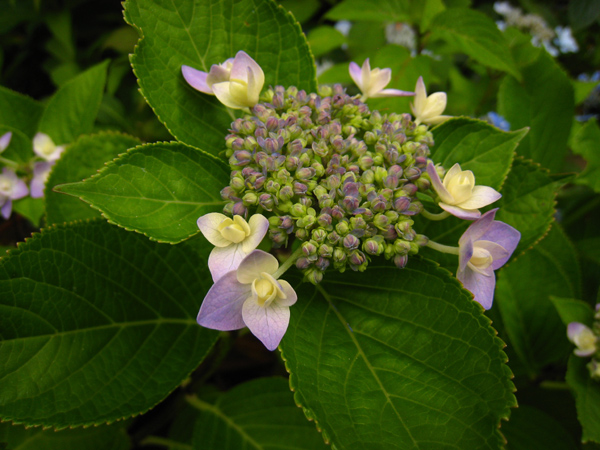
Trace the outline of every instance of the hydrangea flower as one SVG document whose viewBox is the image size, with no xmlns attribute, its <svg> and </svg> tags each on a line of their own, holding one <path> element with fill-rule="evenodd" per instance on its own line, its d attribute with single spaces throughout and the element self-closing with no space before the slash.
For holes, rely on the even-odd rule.
<svg viewBox="0 0 600 450">
<path fill-rule="evenodd" d="M 495 271 L 506 263 L 514 251 L 520 239 L 520 233 L 514 228 L 502 222 L 494 220 L 497 209 L 493 209 L 484 214 L 481 218 L 472 223 L 459 240 L 459 265 L 457 273 L 457 277 L 462 283 L 464 287 L 474 294 L 474 299 L 486 309 L 490 309 L 492 305 L 495 286 Z"/>
<path fill-rule="evenodd" d="M 487 186 L 476 186 L 474 174 L 469 170 L 463 171 L 458 163 L 453 166 L 446 174 L 442 182 L 433 164 L 431 162 L 427 167 L 427 172 L 431 179 L 433 188 L 440 198 L 439 206 L 450 214 L 465 220 L 474 220 L 480 217 L 482 213 L 477 209 L 488 205 L 501 198 L 501 194 L 492 188 Z"/>
<path fill-rule="evenodd" d="M 231 218 L 219 213 L 209 213 L 199 218 L 197 224 L 200 230 L 209 242 L 215 246 L 209 257 L 208 263 L 211 274 L 215 282 L 229 271 L 236 270 L 244 258 L 259 245 L 269 228 L 269 221 L 262 214 L 254 214 L 248 222 L 241 216 L 235 215 Z"/>
<path fill-rule="evenodd" d="M 208 73 L 186 66 L 182 66 L 182 73 L 186 81 L 194 88 L 204 93 L 214 95 L 226 106 L 233 109 L 240 109 L 248 107 L 252 107 L 258 103 L 260 93 L 264 84 L 264 73 L 260 66 L 247 54 L 243 51 L 239 51 L 234 58 L 230 58 L 220 65 L 213 65 Z"/>
<path fill-rule="evenodd" d="M 33 172 L 33 177 L 30 184 L 30 194 L 32 198 L 40 198 L 44 196 L 44 188 L 54 162 L 43 161 L 41 162 L 35 162 Z"/>
<path fill-rule="evenodd" d="M 567 327 L 567 334 L 570 341 L 574 343 L 577 347 L 574 351 L 575 355 L 582 357 L 587 357 L 593 355 L 596 351 L 596 344 L 598 339 L 590 328 L 583 324 L 578 322 L 570 322 Z"/>
<path fill-rule="evenodd" d="M 57 146 L 53 141 L 46 133 L 38 132 L 33 139 L 33 149 L 36 155 L 40 157 L 49 162 L 58 160 L 65 149 L 65 145 Z"/>
<path fill-rule="evenodd" d="M 0 137 L 0 153 L 4 151 L 8 146 L 11 140 L 12 136 L 12 132 L 8 132 L 6 133 Z"/>
<path fill-rule="evenodd" d="M 253 250 L 241 263 L 236 271 L 230 271 L 218 280 L 211 288 L 204 299 L 197 318 L 197 322 L 204 327 L 225 331 L 240 329 L 247 326 L 254 335 L 270 350 L 277 348 L 288 326 L 290 316 L 289 307 L 296 302 L 297 296 L 290 284 L 284 280 L 278 280 L 276 273 L 279 267 L 277 260 L 274 256 L 260 250 Z"/>
<path fill-rule="evenodd" d="M 364 101 L 368 98 L 373 98 L 399 96 L 411 96 L 415 93 L 394 89 L 384 89 L 391 80 L 391 68 L 382 69 L 376 68 L 371 70 L 368 57 L 360 68 L 355 62 L 350 62 L 349 71 L 350 75 L 363 94 L 362 101 Z"/>
<path fill-rule="evenodd" d="M 25 197 L 29 193 L 26 183 L 18 177 L 14 171 L 4 166 L 0 175 L 0 204 L 1 208 L 0 211 L 2 216 L 6 219 L 10 217 L 12 210 L 12 201 Z"/>
<path fill-rule="evenodd" d="M 445 92 L 438 92 L 427 96 L 425 85 L 422 77 L 419 78 L 416 84 L 414 102 L 410 106 L 414 116 L 416 124 L 424 123 L 430 125 L 434 125 L 439 124 L 451 118 L 451 116 L 441 115 L 445 108 L 447 103 L 447 97 Z"/>
</svg>

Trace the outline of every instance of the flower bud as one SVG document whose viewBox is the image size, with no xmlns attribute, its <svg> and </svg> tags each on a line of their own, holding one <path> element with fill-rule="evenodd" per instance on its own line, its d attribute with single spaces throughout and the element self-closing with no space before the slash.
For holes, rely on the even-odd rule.
<svg viewBox="0 0 600 450">
<path fill-rule="evenodd" d="M 315 285 L 316 285 L 322 281 L 323 277 L 323 273 L 319 270 L 315 268 L 310 268 L 305 272 L 305 276 L 306 280 L 310 282 Z"/>
<path fill-rule="evenodd" d="M 274 200 L 271 194 L 264 193 L 259 196 L 258 203 L 262 208 L 268 211 L 272 211 L 273 208 L 275 204 Z"/>
<path fill-rule="evenodd" d="M 401 269 L 405 268 L 406 265 L 408 261 L 408 256 L 404 255 L 396 255 L 393 260 L 395 265 L 399 268 Z"/>
<path fill-rule="evenodd" d="M 312 262 L 307 258 L 305 257 L 301 257 L 297 259 L 295 264 L 298 269 L 302 270 L 306 269 L 312 265 Z"/>
<path fill-rule="evenodd" d="M 324 272 L 329 266 L 330 265 L 330 261 L 328 258 L 320 257 L 319 257 L 315 263 L 315 266 L 320 270 Z"/>
<path fill-rule="evenodd" d="M 331 207 L 331 216 L 335 219 L 339 220 L 343 219 L 345 215 L 344 210 L 337 205 L 333 205 L 335 206 Z"/>
<path fill-rule="evenodd" d="M 336 231 L 333 231 L 328 234 L 328 238 L 327 238 L 330 243 L 335 245 L 336 244 L 340 241 L 341 237 L 340 236 Z"/>
<path fill-rule="evenodd" d="M 320 245 L 318 252 L 319 255 L 323 257 L 328 258 L 332 256 L 334 249 L 329 245 L 324 243 Z"/>
<path fill-rule="evenodd" d="M 332 223 L 332 219 L 331 215 L 324 213 L 323 213 L 318 216 L 317 221 L 317 222 L 321 227 L 326 228 L 330 227 Z"/>
<path fill-rule="evenodd" d="M 407 255 L 409 252 L 411 247 L 409 242 L 405 240 L 401 239 L 396 239 L 398 240 L 395 240 L 393 245 L 394 251 L 395 254 L 400 255 Z"/>
<path fill-rule="evenodd" d="M 296 237 L 300 240 L 303 241 L 305 241 L 308 237 L 308 233 L 306 229 L 302 228 L 297 228 L 295 232 Z"/>
<path fill-rule="evenodd" d="M 336 231 L 339 235 L 343 236 L 347 235 L 350 229 L 348 223 L 345 221 L 340 221 L 335 227 Z"/>
<path fill-rule="evenodd" d="M 243 196 L 242 200 L 244 204 L 248 206 L 252 205 L 256 205 L 258 202 L 258 195 L 254 192 L 248 192 Z"/>
<path fill-rule="evenodd" d="M 377 213 L 373 219 L 373 225 L 380 229 L 384 229 L 388 226 L 389 222 L 389 221 L 388 217 L 383 214 L 379 213 L 378 215 Z"/>
<path fill-rule="evenodd" d="M 320 244 L 324 242 L 327 238 L 328 234 L 325 230 L 318 228 L 314 230 L 313 230 L 311 234 L 311 236 L 312 240 Z M 307 216 L 310 217 L 315 217 L 313 216 Z"/>
<path fill-rule="evenodd" d="M 225 200 L 236 200 L 238 199 L 237 194 L 234 189 L 230 186 L 225 186 L 220 192 L 221 197 Z"/>
<path fill-rule="evenodd" d="M 294 192 L 291 186 L 287 185 L 286 185 L 282 187 L 281 188 L 279 192 L 279 199 L 283 201 L 288 201 L 294 196 Z"/>
<path fill-rule="evenodd" d="M 292 207 L 290 212 L 293 217 L 302 217 L 306 215 L 307 209 L 305 206 L 300 203 L 295 203 Z"/>
<path fill-rule="evenodd" d="M 304 255 L 312 261 L 316 260 L 317 250 L 317 246 L 311 241 L 306 241 L 302 243 L 302 251 Z"/>
<path fill-rule="evenodd" d="M 349 235 L 345 236 L 342 242 L 344 247 L 347 249 L 352 250 L 358 248 L 360 241 L 357 237 L 351 234 L 347 234 Z"/>
<path fill-rule="evenodd" d="M 308 189 L 307 185 L 299 182 L 294 182 L 293 185 L 293 193 L 297 195 L 305 195 Z"/>
<path fill-rule="evenodd" d="M 366 240 L 364 244 L 363 243 L 363 248 L 366 253 L 373 255 L 379 255 L 383 253 L 385 249 L 385 244 L 382 236 L 377 235 L 372 238 Z"/>
<path fill-rule="evenodd" d="M 233 204 L 232 210 L 232 214 L 235 215 L 239 215 L 243 217 L 247 217 L 248 210 L 244 204 L 240 201 Z"/>
<path fill-rule="evenodd" d="M 332 258 L 335 262 L 342 263 L 346 261 L 347 257 L 347 255 L 345 251 L 338 247 L 334 249 Z"/>
<path fill-rule="evenodd" d="M 366 268 L 367 261 L 366 257 L 362 251 L 358 250 L 353 250 L 350 254 L 348 260 L 354 270 L 363 270 Z"/>
<path fill-rule="evenodd" d="M 402 196 L 394 200 L 394 209 L 397 211 L 401 213 L 405 211 L 410 205 L 411 201 L 409 197 L 406 197 Z"/>
</svg>

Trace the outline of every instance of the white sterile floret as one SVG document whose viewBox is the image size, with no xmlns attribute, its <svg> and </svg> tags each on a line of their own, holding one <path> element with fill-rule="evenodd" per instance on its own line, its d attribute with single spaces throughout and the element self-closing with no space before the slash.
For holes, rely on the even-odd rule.
<svg viewBox="0 0 600 450">
<path fill-rule="evenodd" d="M 568 323 L 567 332 L 569 340 L 574 343 L 577 347 L 574 352 L 577 356 L 584 357 L 593 355 L 596 351 L 596 344 L 598 339 L 591 329 L 582 323 L 576 322 Z"/>
<path fill-rule="evenodd" d="M 260 214 L 253 215 L 248 222 L 241 216 L 236 215 L 231 218 L 220 213 L 209 213 L 199 218 L 197 223 L 200 230 L 209 242 L 215 246 L 210 255 L 208 263 L 211 274 L 215 282 L 229 271 L 236 270 L 243 259 L 259 245 L 268 230 L 269 224 L 268 220 Z"/>
<path fill-rule="evenodd" d="M 48 135 L 44 133 L 38 132 L 33 139 L 33 149 L 36 155 L 49 162 L 58 160 L 65 148 L 64 146 L 57 146 L 53 141 Z"/>
<path fill-rule="evenodd" d="M 463 171 L 458 163 L 453 166 L 446 174 L 442 182 L 434 166 L 431 162 L 427 167 L 427 172 L 431 179 L 433 188 L 438 195 L 440 200 L 439 205 L 442 209 L 455 216 L 465 220 L 475 220 L 481 216 L 479 209 L 492 203 L 501 198 L 501 194 L 492 188 L 487 186 L 479 186 L 475 185 L 475 178 L 471 170 Z"/>
<path fill-rule="evenodd" d="M 442 115 L 442 113 L 445 109 L 447 104 L 447 97 L 445 92 L 438 92 L 427 96 L 425 85 L 422 77 L 419 77 L 415 89 L 415 95 L 414 102 L 410 106 L 414 116 L 415 116 L 415 124 L 424 123 L 430 125 L 435 125 L 444 122 L 452 117 L 447 115 Z"/>
<path fill-rule="evenodd" d="M 387 68 L 383 69 L 376 68 L 371 70 L 368 57 L 360 68 L 356 63 L 351 62 L 349 66 L 349 72 L 352 78 L 363 94 L 362 101 L 366 101 L 366 99 L 371 98 L 402 96 L 411 96 L 415 93 L 394 89 L 383 89 L 388 85 L 391 80 L 391 69 Z"/>
</svg>

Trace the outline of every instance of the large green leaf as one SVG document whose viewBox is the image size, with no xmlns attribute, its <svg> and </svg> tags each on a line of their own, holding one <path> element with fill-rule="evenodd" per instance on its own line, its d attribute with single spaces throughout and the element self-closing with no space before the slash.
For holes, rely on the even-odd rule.
<svg viewBox="0 0 600 450">
<path fill-rule="evenodd" d="M 0 124 L 15 128 L 31 138 L 36 132 L 38 128 L 38 124 L 44 110 L 44 106 L 31 98 L 0 86 Z"/>
<path fill-rule="evenodd" d="M 229 171 L 226 165 L 214 157 L 203 152 L 180 143 L 155 143 L 135 148 L 105 166 L 97 175 L 82 182 L 58 186 L 55 190 L 79 197 L 101 211 L 104 217 L 111 222 L 130 230 L 138 231 L 157 241 L 176 243 L 186 239 L 199 231 L 196 224 L 197 219 L 202 215 L 219 209 L 223 204 L 219 191 L 228 184 Z"/>
<path fill-rule="evenodd" d="M 532 246 L 546 234 L 553 220 L 556 192 L 558 188 L 560 178 L 549 175 L 547 171 L 536 164 L 521 158 L 516 158 L 502 190 L 503 197 L 493 205 L 500 208 L 497 214 L 496 219 L 509 224 L 521 232 L 521 239 L 515 253 L 517 255 Z"/>
<path fill-rule="evenodd" d="M 580 300 L 569 298 L 564 298 L 551 296 L 550 298 L 557 310 L 564 324 L 567 325 L 572 322 L 579 322 L 591 327 L 594 319 L 594 312 L 590 305 Z"/>
<path fill-rule="evenodd" d="M 435 145 L 432 149 L 432 159 L 447 169 L 456 163 L 460 163 L 462 170 L 473 170 L 478 185 L 491 186 L 499 191 L 510 169 L 516 147 L 527 133 L 527 129 L 510 132 L 504 132 L 482 121 L 464 118 L 455 118 L 445 122 L 433 130 Z"/>
<path fill-rule="evenodd" d="M 211 284 L 205 261 L 187 247 L 156 244 L 135 233 L 130 233 L 101 221 L 91 221 L 53 227 L 33 236 L 1 261 L 0 270 L 0 418 L 18 423 L 60 428 L 111 422 L 147 411 L 181 383 L 202 360 L 215 342 L 218 333 L 198 326 L 195 319 L 203 295 Z"/>
<path fill-rule="evenodd" d="M 329 10 L 325 17 L 332 20 L 348 20 L 365 21 L 388 22 L 388 21 L 397 22 L 409 20 L 410 6 L 413 1 L 399 0 L 373 0 L 366 2 L 362 0 L 344 0 Z"/>
<path fill-rule="evenodd" d="M 88 428 L 68 429 L 59 431 L 49 430 L 44 430 L 40 427 L 32 428 L 26 428 L 20 425 L 12 425 L 8 423 L 0 423 L 0 447 L 5 442 L 8 450 L 80 450 L 84 448 L 88 450 L 126 450 L 130 448 L 129 438 L 121 423 Z"/>
<path fill-rule="evenodd" d="M 574 181 L 577 183 L 587 185 L 597 192 L 600 192 L 600 128 L 595 120 L 589 120 L 575 135 L 572 141 L 572 149 L 574 153 L 579 154 L 586 159 L 586 167 L 578 176 Z"/>
<path fill-rule="evenodd" d="M 553 295 L 565 297 L 579 297 L 581 278 L 575 250 L 559 226 L 555 225 L 544 239 L 531 250 L 503 269 L 498 276 L 495 302 L 501 313 L 505 329 L 509 337 L 511 346 L 527 369 L 530 375 L 534 376 L 547 364 L 563 360 L 570 350 L 571 346 L 566 339 L 566 329 L 550 298 Z"/>
<path fill-rule="evenodd" d="M 330 26 L 321 26 L 311 30 L 307 37 L 312 51 L 315 57 L 317 57 L 327 53 L 339 47 L 346 42 L 346 38 L 341 32 Z"/>
<path fill-rule="evenodd" d="M 492 68 L 504 71 L 518 78 L 521 76 L 509 50 L 505 39 L 492 19 L 478 11 L 466 8 L 450 8 L 439 14 L 434 18 L 431 24 L 432 37 L 441 38 L 480 63 Z M 517 128 L 523 128 L 522 124 Z"/>
<path fill-rule="evenodd" d="M 214 404 L 193 398 L 190 403 L 200 410 L 194 429 L 193 443 L 195 448 L 206 450 L 261 450 L 265 449 L 280 450 L 298 449 L 313 450 L 328 448 L 324 443 L 322 438 L 313 425 L 307 422 L 300 409 L 296 406 L 287 380 L 283 378 L 261 378 L 238 386 L 219 397 Z"/>
<path fill-rule="evenodd" d="M 11 132 L 12 136 L 8 147 L 2 152 L 1 157 L 18 163 L 23 165 L 28 163 L 34 157 L 32 139 L 24 133 L 18 129 L 10 126 L 0 125 L 0 136 L 3 136 L 6 132 Z"/>
<path fill-rule="evenodd" d="M 52 191 L 53 187 L 60 184 L 80 181 L 91 176 L 107 162 L 112 160 L 122 153 L 140 144 L 139 140 L 133 137 L 121 134 L 109 132 L 103 132 L 96 135 L 84 135 L 68 148 L 54 166 L 46 184 L 44 195 L 46 208 L 46 221 L 48 225 L 83 219 L 99 217 L 99 212 L 93 209 L 87 204 L 75 198 Z"/>
<path fill-rule="evenodd" d="M 49 135 L 57 145 L 72 143 L 80 134 L 91 133 L 93 125 L 101 103 L 106 77 L 108 60 L 91 68 L 64 84 L 53 96 L 48 103 L 41 118 L 38 130 Z"/>
<path fill-rule="evenodd" d="M 510 407 L 515 405 L 512 384 L 501 342 L 481 308 L 450 274 L 430 261 L 413 258 L 404 270 L 383 266 L 369 268 L 368 274 L 329 274 L 318 288 L 307 284 L 297 285 L 298 303 L 291 308 L 291 322 L 280 346 L 290 374 L 296 400 L 337 449 L 415 449 L 424 448 L 499 449 L 503 442 L 498 429 L 500 419 L 508 416 Z"/>
<path fill-rule="evenodd" d="M 573 391 L 575 396 L 577 411 L 577 415 L 583 429 L 582 440 L 584 442 L 592 441 L 600 443 L 600 382 L 597 380 L 592 380 L 588 369 L 586 366 L 589 361 L 589 358 L 583 358 L 571 355 L 568 365 L 566 380 Z"/>
<path fill-rule="evenodd" d="M 554 172 L 560 171 L 567 148 L 567 142 L 573 119 L 574 109 L 574 94 L 572 85 L 567 76 L 548 53 L 542 51 L 534 61 L 522 68 L 523 83 L 512 77 L 506 77 L 501 84 L 498 96 L 498 105 L 499 113 L 506 118 L 513 128 L 530 127 L 530 131 L 520 144 L 518 154 L 534 160 Z"/>
<path fill-rule="evenodd" d="M 224 148 L 224 141 L 231 119 L 225 107 L 213 97 L 200 93 L 187 85 L 181 74 L 181 65 L 187 65 L 203 71 L 209 71 L 212 64 L 220 64 L 242 49 L 258 62 L 265 72 L 265 87 L 272 85 L 295 86 L 313 93 L 316 88 L 315 67 L 306 39 L 297 23 L 291 15 L 271 1 L 263 0 L 198 0 L 176 3 L 169 0 L 130 1 L 125 2 L 125 15 L 127 22 L 139 29 L 142 37 L 132 58 L 132 64 L 143 94 L 160 119 L 177 139 L 216 154 Z"/>
</svg>

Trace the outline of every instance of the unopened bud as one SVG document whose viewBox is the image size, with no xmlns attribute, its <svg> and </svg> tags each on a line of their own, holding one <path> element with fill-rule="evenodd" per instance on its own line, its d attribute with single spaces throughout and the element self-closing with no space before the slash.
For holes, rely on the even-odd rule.
<svg viewBox="0 0 600 450">
<path fill-rule="evenodd" d="M 343 238 L 343 246 L 347 249 L 352 250 L 357 248 L 360 244 L 360 240 L 355 236 L 351 234 L 349 234 Z"/>
<path fill-rule="evenodd" d="M 310 268 L 312 269 L 308 269 L 305 273 L 306 280 L 310 282 L 315 285 L 316 285 L 321 282 L 323 278 L 323 274 L 319 269 L 315 268 Z"/>
<path fill-rule="evenodd" d="M 312 261 L 305 257 L 301 257 L 297 259 L 295 264 L 298 269 L 302 270 L 306 269 L 312 265 Z"/>
<path fill-rule="evenodd" d="M 408 261 L 408 256 L 406 255 L 396 255 L 393 260 L 396 267 L 400 268 L 401 269 L 405 268 L 406 265 Z"/>
</svg>

